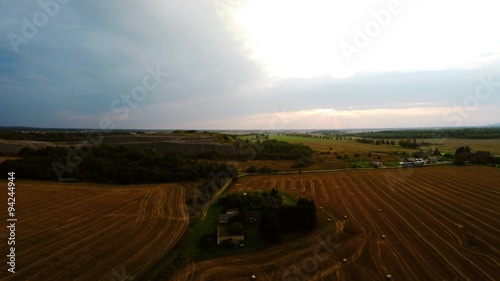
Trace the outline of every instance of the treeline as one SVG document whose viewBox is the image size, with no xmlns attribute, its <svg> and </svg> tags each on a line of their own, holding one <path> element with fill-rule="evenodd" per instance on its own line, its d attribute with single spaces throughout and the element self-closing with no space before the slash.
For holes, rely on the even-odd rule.
<svg viewBox="0 0 500 281">
<path fill-rule="evenodd" d="M 261 160 L 296 160 L 300 159 L 304 157 L 312 157 L 313 151 L 310 147 L 302 144 L 291 144 L 287 142 L 283 141 L 273 140 L 266 140 L 260 143 L 252 144 L 257 152 L 256 159 Z"/>
<path fill-rule="evenodd" d="M 305 167 L 313 163 L 312 156 L 314 151 L 308 146 L 301 144 L 291 144 L 287 142 L 275 140 L 265 140 L 262 142 L 253 143 L 249 142 L 237 142 L 234 144 L 239 152 L 250 152 L 248 153 L 240 153 L 238 156 L 239 160 L 245 160 L 249 157 L 256 160 L 297 160 L 293 167 L 296 168 Z"/>
<path fill-rule="evenodd" d="M 224 162 L 228 160 L 246 160 L 250 159 L 271 160 L 296 160 L 294 167 L 302 167 L 312 164 L 313 149 L 301 144 L 290 144 L 285 142 L 273 140 L 267 140 L 261 143 L 255 143 L 234 142 L 233 145 L 237 148 L 233 154 L 227 155 L 220 152 L 209 150 L 190 155 L 180 152 L 160 152 L 153 148 L 118 145 L 109 145 L 73 147 L 49 147 L 39 150 L 24 148 L 19 153 L 22 159 L 4 161 L 0 166 L 0 172 L 15 171 L 18 176 L 26 179 L 61 180 L 61 173 L 63 179 L 70 181 L 86 181 L 123 184 L 155 182 L 190 181 L 205 177 L 211 172 L 225 171 L 233 175 L 238 175 L 235 167 Z M 222 140 L 228 142 L 234 141 L 233 137 L 229 135 Z M 261 172 L 276 172 L 276 170 L 261 170 Z"/>
<path fill-rule="evenodd" d="M 457 149 L 455 153 L 454 164 L 457 165 L 464 166 L 468 162 L 472 164 L 485 165 L 491 165 L 495 166 L 500 163 L 500 157 L 496 157 L 487 151 L 479 151 L 473 152 L 469 146 L 462 146 Z"/>
<path fill-rule="evenodd" d="M 500 138 L 500 128 L 492 127 L 487 127 L 483 128 L 453 128 L 431 129 L 420 129 L 398 130 L 391 130 L 371 132 L 353 133 L 352 136 L 363 138 L 380 139 L 421 139 L 444 138 L 480 139 L 491 139 Z"/>
<path fill-rule="evenodd" d="M 398 145 L 405 148 L 410 148 L 415 149 L 424 146 L 428 146 L 432 145 L 432 143 L 423 141 L 418 141 L 415 139 L 402 139 L 398 141 Z M 396 144 L 395 140 L 376 139 L 359 138 L 354 140 L 357 142 L 366 144 L 383 145 L 394 145 Z"/>
<path fill-rule="evenodd" d="M 288 134 L 284 134 L 285 136 L 296 137 L 308 138 L 317 139 L 336 140 L 352 140 L 352 137 L 346 137 L 342 134 L 336 134 L 322 133 L 318 132 L 313 134 L 307 133 L 300 133 Z"/>
<path fill-rule="evenodd" d="M 378 140 L 362 138 L 360 139 L 356 139 L 356 142 L 367 144 L 382 145 L 395 145 L 395 141 L 393 140 Z"/>
<path fill-rule="evenodd" d="M 428 146 L 432 145 L 432 143 L 421 141 L 418 142 L 416 139 L 410 140 L 412 139 L 407 139 L 403 140 L 399 140 L 398 145 L 405 148 L 411 148 L 415 149 L 424 146 Z"/>
<path fill-rule="evenodd" d="M 194 157 L 188 156 L 181 153 L 160 153 L 151 149 L 145 149 L 122 146 L 116 146 L 100 145 L 100 146 L 81 148 L 72 147 L 73 155 L 68 149 L 61 147 L 48 147 L 42 150 L 34 150 L 26 148 L 19 152 L 23 159 L 3 161 L 0 165 L 0 173 L 15 171 L 18 178 L 44 180 L 58 180 L 57 169 L 64 171 L 63 178 L 67 180 L 78 181 L 87 181 L 103 183 L 114 183 L 123 184 L 157 182 L 191 181 L 207 177 L 211 172 L 216 173 L 224 171 L 232 175 L 238 175 L 235 166 L 224 163 L 216 163 L 205 160 L 198 160 Z M 75 161 L 79 165 L 67 166 L 68 155 L 72 155 L 71 161 Z M 85 157 L 78 156 L 85 155 Z"/>
<path fill-rule="evenodd" d="M 315 229 L 317 222 L 315 201 L 300 197 L 295 206 L 283 205 L 279 204 L 278 206 L 275 204 L 267 205 L 262 214 L 262 218 L 259 225 L 259 229 L 260 233 L 267 242 L 276 242 L 280 240 L 282 234 L 305 231 Z M 280 201 L 281 195 L 273 188 L 270 194 L 273 197 L 278 201 Z"/>
</svg>

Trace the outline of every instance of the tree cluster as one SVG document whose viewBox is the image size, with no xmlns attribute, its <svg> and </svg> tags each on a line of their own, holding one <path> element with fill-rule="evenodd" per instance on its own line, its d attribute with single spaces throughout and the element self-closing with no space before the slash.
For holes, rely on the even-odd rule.
<svg viewBox="0 0 500 281">
<path fill-rule="evenodd" d="M 295 206 L 283 205 L 270 205 L 269 203 L 263 212 L 259 227 L 260 232 L 266 241 L 271 242 L 278 242 L 282 234 L 305 231 L 315 229 L 317 222 L 315 201 L 300 197 Z M 270 195 L 279 201 L 282 196 L 273 188 Z"/>
<path fill-rule="evenodd" d="M 432 145 L 431 143 L 422 141 L 417 142 L 417 140 L 415 139 L 405 139 L 403 140 L 399 140 L 398 144 L 402 147 L 416 149 L 423 146 L 428 146 Z"/>
<path fill-rule="evenodd" d="M 234 144 L 240 153 L 237 157 L 240 160 L 246 160 L 250 158 L 257 160 L 296 160 L 294 167 L 306 167 L 313 163 L 312 156 L 314 152 L 310 147 L 302 144 L 291 144 L 285 141 L 271 140 L 264 140 L 264 141 L 255 143 L 245 142 L 235 142 Z"/>
<path fill-rule="evenodd" d="M 495 164 L 500 164 L 500 158 L 493 155 L 489 152 L 485 151 L 477 151 L 473 153 L 469 146 L 462 146 L 457 149 L 455 153 L 454 162 L 455 165 L 464 166 L 468 162 L 473 164 L 484 165 L 492 164 L 497 165 Z"/>
<path fill-rule="evenodd" d="M 287 142 L 283 141 L 273 140 L 266 140 L 259 144 L 255 144 L 258 152 L 255 159 L 264 160 L 297 160 L 306 157 L 310 158 L 313 154 L 313 150 L 308 146 L 301 144 L 291 144 Z"/>
<path fill-rule="evenodd" d="M 246 169 L 245 172 L 248 173 L 265 173 L 269 174 L 278 172 L 279 171 L 278 169 L 274 169 L 266 165 L 261 166 L 258 168 L 254 165 L 252 165 Z"/>
<path fill-rule="evenodd" d="M 251 192 L 241 193 L 229 193 L 226 195 L 219 198 L 217 204 L 226 208 L 232 209 L 233 208 L 237 208 L 243 211 L 245 209 L 255 210 L 256 209 L 263 209 L 265 202 L 271 197 L 270 193 L 266 191 L 264 192 L 256 191 Z"/>
<path fill-rule="evenodd" d="M 359 138 L 355 140 L 358 141 L 356 142 L 367 144 L 384 145 L 395 145 L 395 141 L 393 140 L 378 140 L 362 138 L 360 140 Z"/>
</svg>

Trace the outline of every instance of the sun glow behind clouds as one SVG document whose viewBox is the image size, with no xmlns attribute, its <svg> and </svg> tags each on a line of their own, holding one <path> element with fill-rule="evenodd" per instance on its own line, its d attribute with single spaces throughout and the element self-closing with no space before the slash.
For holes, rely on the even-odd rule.
<svg viewBox="0 0 500 281">
<path fill-rule="evenodd" d="M 443 121 L 443 114 L 451 109 L 447 107 L 408 107 L 406 108 L 353 109 L 341 110 L 337 110 L 333 108 L 323 108 L 307 110 L 288 111 L 284 108 L 278 112 L 270 113 L 265 113 L 242 117 L 241 119 L 235 119 L 236 123 L 241 124 L 245 124 L 240 129 L 282 130 L 307 128 L 312 129 L 351 129 L 386 128 L 388 123 L 393 127 L 403 128 L 418 127 L 426 127 L 447 126 L 451 125 Z M 487 107 L 483 109 L 488 112 L 494 113 L 495 109 L 491 107 Z M 224 126 L 227 122 L 220 120 L 219 126 Z M 223 129 L 234 129 L 227 124 Z M 484 120 L 484 122 L 490 122 L 495 119 Z M 465 124 L 468 125 L 478 125 L 476 124 Z"/>
<path fill-rule="evenodd" d="M 488 0 L 470 2 L 446 1 L 412 1 L 408 0 L 350 1 L 317 0 L 307 1 L 279 0 L 276 1 L 251 0 L 236 11 L 235 20 L 243 30 L 242 34 L 253 48 L 253 56 L 264 63 L 273 76 L 286 77 L 310 77 L 324 75 L 331 75 L 339 78 L 349 76 L 357 72 L 374 71 L 403 71 L 436 70 L 476 67 L 481 64 L 489 63 L 500 58 L 500 37 L 495 29 L 500 23 L 495 11 L 496 2 Z M 377 34 L 369 37 L 369 42 L 361 47 L 355 43 L 356 29 L 364 31 L 369 23 L 375 21 L 373 14 L 389 11 L 389 5 L 395 5 L 397 12 L 391 14 L 386 26 L 382 26 Z M 356 48 L 358 52 L 353 54 L 347 59 L 340 46 L 342 41 Z"/>
</svg>

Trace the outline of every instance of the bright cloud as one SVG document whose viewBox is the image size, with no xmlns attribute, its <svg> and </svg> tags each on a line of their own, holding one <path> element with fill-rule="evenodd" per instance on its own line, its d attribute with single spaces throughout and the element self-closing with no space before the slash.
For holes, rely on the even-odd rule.
<svg viewBox="0 0 500 281">
<path fill-rule="evenodd" d="M 500 20 L 496 14 L 496 2 L 487 0 L 471 2 L 443 1 L 380 0 L 376 1 L 332 1 L 328 0 L 302 1 L 271 1 L 257 0 L 249 2 L 238 10 L 236 21 L 244 31 L 247 39 L 253 47 L 253 55 L 265 63 L 273 75 L 283 77 L 311 77 L 321 75 L 331 75 L 335 77 L 346 77 L 358 72 L 375 71 L 406 71 L 439 70 L 474 67 L 500 59 L 499 36 L 496 35 L 496 26 L 500 26 Z"/>
</svg>

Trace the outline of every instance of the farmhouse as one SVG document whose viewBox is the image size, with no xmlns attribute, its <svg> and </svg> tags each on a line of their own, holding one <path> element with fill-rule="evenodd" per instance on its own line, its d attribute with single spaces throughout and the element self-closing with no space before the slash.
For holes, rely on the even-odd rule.
<svg viewBox="0 0 500 281">
<path fill-rule="evenodd" d="M 406 159 L 405 157 L 405 162 L 413 162 L 411 163 L 416 162 L 416 158 L 414 157 L 407 157 Z"/>
<path fill-rule="evenodd" d="M 426 161 L 425 161 L 421 158 L 408 157 L 408 158 L 403 159 L 405 160 L 404 162 L 400 162 L 399 164 L 404 167 L 418 167 L 423 166 L 428 162 Z"/>
<path fill-rule="evenodd" d="M 236 234 L 232 234 L 228 228 L 224 227 L 217 227 L 217 245 L 221 245 L 223 243 L 231 243 L 235 245 L 240 245 L 243 243 L 244 239 L 244 233 Z"/>
<path fill-rule="evenodd" d="M 428 156 L 426 160 L 427 163 L 429 164 L 433 164 L 438 162 L 438 158 L 435 156 Z"/>
</svg>

